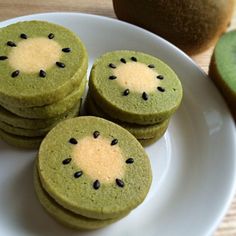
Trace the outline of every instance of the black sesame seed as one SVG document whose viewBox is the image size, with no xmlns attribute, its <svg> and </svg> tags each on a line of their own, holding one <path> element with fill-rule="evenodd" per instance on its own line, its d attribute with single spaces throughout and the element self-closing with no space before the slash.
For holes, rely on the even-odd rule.
<svg viewBox="0 0 236 236">
<path fill-rule="evenodd" d="M 154 68 L 156 67 L 152 64 L 149 64 L 148 67 L 150 68 Z"/>
<path fill-rule="evenodd" d="M 131 60 L 135 62 L 137 62 L 137 58 L 135 57 L 131 57 Z"/>
<path fill-rule="evenodd" d="M 56 65 L 61 68 L 65 68 L 65 64 L 61 62 L 56 62 Z"/>
<path fill-rule="evenodd" d="M 161 92 L 165 92 L 165 89 L 159 86 L 156 88 Z"/>
<path fill-rule="evenodd" d="M 94 189 L 96 190 L 100 188 L 100 184 L 99 180 L 95 180 L 97 181 L 94 181 L 93 186 Z"/>
<path fill-rule="evenodd" d="M 64 165 L 66 165 L 70 163 L 72 159 L 73 158 L 67 158 L 63 160 L 62 163 Z"/>
<path fill-rule="evenodd" d="M 71 138 L 69 141 L 69 143 L 74 144 L 74 145 L 78 143 L 78 142 L 75 138 Z"/>
<path fill-rule="evenodd" d="M 9 42 L 8 40 L 7 45 L 11 47 L 16 47 L 16 44 L 14 42 L 10 41 Z"/>
<path fill-rule="evenodd" d="M 52 33 L 50 33 L 48 36 L 49 39 L 52 39 L 56 36 Z"/>
<path fill-rule="evenodd" d="M 113 75 L 112 75 L 108 77 L 110 78 L 108 79 L 113 80 L 117 78 L 117 77 Z"/>
<path fill-rule="evenodd" d="M 127 90 L 124 90 L 123 94 L 124 96 L 128 96 L 130 92 L 129 89 L 125 89 Z"/>
<path fill-rule="evenodd" d="M 148 100 L 148 94 L 145 92 L 143 92 L 142 95 L 142 97 L 145 101 Z"/>
<path fill-rule="evenodd" d="M 173 87 L 173 91 L 176 91 L 175 87 L 174 89 Z"/>
<path fill-rule="evenodd" d="M 82 171 L 78 171 L 74 173 L 74 177 L 77 178 L 81 177 L 83 174 L 83 172 Z"/>
<path fill-rule="evenodd" d="M 21 35 L 20 33 L 20 38 L 25 39 L 29 38 L 28 37 L 26 34 L 22 33 Z"/>
<path fill-rule="evenodd" d="M 39 76 L 43 78 L 47 77 L 46 76 L 46 72 L 44 70 L 40 70 L 39 72 Z"/>
<path fill-rule="evenodd" d="M 71 51 L 71 49 L 69 48 L 63 48 L 62 51 L 66 53 L 72 52 Z"/>
<path fill-rule="evenodd" d="M 95 139 L 100 135 L 100 132 L 98 131 L 94 131 L 93 136 Z"/>
<path fill-rule="evenodd" d="M 132 158 L 128 158 L 126 161 L 127 164 L 131 164 L 134 163 L 134 159 Z"/>
<path fill-rule="evenodd" d="M 122 180 L 117 178 L 116 180 L 116 184 L 120 187 L 123 188 L 125 184 L 124 183 Z"/>
<path fill-rule="evenodd" d="M 120 61 L 125 64 L 126 62 L 127 61 L 123 58 L 121 58 Z"/>
<path fill-rule="evenodd" d="M 11 77 L 15 78 L 16 77 L 21 73 L 19 72 L 21 71 L 17 70 L 13 72 L 12 71 Z"/>
<path fill-rule="evenodd" d="M 5 60 L 9 58 L 6 56 L 0 56 L 0 60 Z"/>
<path fill-rule="evenodd" d="M 164 76 L 162 75 L 158 75 L 156 78 L 160 80 L 163 80 L 164 78 Z"/>
<path fill-rule="evenodd" d="M 112 62 L 111 64 L 110 62 L 109 67 L 115 69 L 116 67 Z"/>
<path fill-rule="evenodd" d="M 111 146 L 115 145 L 119 142 L 118 141 L 117 139 L 113 139 L 111 143 Z"/>
</svg>

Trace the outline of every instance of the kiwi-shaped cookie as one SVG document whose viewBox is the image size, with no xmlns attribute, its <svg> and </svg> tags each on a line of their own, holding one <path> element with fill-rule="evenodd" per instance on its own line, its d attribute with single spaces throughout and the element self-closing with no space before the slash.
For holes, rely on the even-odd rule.
<svg viewBox="0 0 236 236">
<path fill-rule="evenodd" d="M 43 139 L 43 137 L 28 137 L 20 136 L 12 134 L 11 134 L 0 129 L 0 140 L 4 140 L 7 143 L 16 147 L 28 149 L 37 149 L 40 145 Z"/>
<path fill-rule="evenodd" d="M 18 116 L 8 111 L 2 107 L 0 105 L 0 121 L 4 122 L 7 124 L 17 128 L 30 129 L 35 130 L 40 129 L 44 129 L 49 127 L 53 127 L 59 122 L 65 119 L 70 118 L 77 116 L 78 116 L 80 109 L 82 98 L 76 105 L 76 106 L 71 109 L 72 110 L 67 111 L 63 114 L 59 115 L 59 116 L 48 119 L 29 119 Z"/>
<path fill-rule="evenodd" d="M 3 104 L 0 104 L 4 107 L 11 112 L 19 116 L 26 118 L 41 119 L 45 119 L 55 117 L 60 115 L 71 109 L 77 103 L 82 96 L 84 92 L 86 85 L 86 76 L 85 76 L 82 81 L 79 87 L 74 89 L 74 91 L 70 94 L 61 100 L 55 103 L 44 106 L 36 107 L 16 107 Z"/>
<path fill-rule="evenodd" d="M 108 115 L 100 108 L 98 106 L 95 101 L 91 98 L 91 94 L 89 94 L 86 99 L 85 103 L 85 107 L 88 114 L 104 118 L 112 121 L 120 125 L 124 128 L 126 129 L 138 139 L 150 139 L 156 137 L 155 141 L 156 140 L 158 139 L 157 136 L 160 138 L 165 132 L 167 128 L 169 123 L 169 119 L 166 120 L 156 124 L 150 125 L 141 125 L 124 122 L 122 122 L 118 120 L 112 118 Z"/>
<path fill-rule="evenodd" d="M 37 168 L 35 168 L 34 173 L 34 181 L 35 191 L 39 200 L 41 204 L 44 208 L 50 215 L 61 223 L 67 226 L 71 227 L 75 229 L 84 229 L 89 230 L 96 229 L 107 226 L 108 225 L 124 217 L 127 213 L 124 214 L 119 217 L 111 219 L 103 220 L 89 218 L 79 215 L 67 210 L 56 203 L 56 201 L 52 198 L 50 196 L 42 187 L 38 174 Z"/>
<path fill-rule="evenodd" d="M 152 56 L 140 52 L 130 51 L 114 51 L 105 54 L 95 61 L 91 71 L 89 83 L 89 89 L 93 97 L 108 114 L 117 119 L 131 123 L 144 124 L 154 124 L 166 120 L 174 113 L 181 103 L 182 97 L 182 86 L 177 76 L 173 70 L 162 61 Z"/>
<path fill-rule="evenodd" d="M 33 129 L 35 130 L 28 129 L 24 129 L 12 126 L 4 122 L 0 121 L 0 129 L 2 129 L 4 131 L 14 135 L 29 137 L 37 137 L 44 136 L 49 132 L 51 128 L 50 127 L 42 129 Z"/>
<path fill-rule="evenodd" d="M 219 40 L 215 48 L 214 52 L 212 56 L 210 65 L 209 70 L 209 75 L 216 85 L 221 92 L 229 106 L 236 121 L 236 70 L 235 59 L 236 37 L 236 29 L 223 35 Z"/>
<path fill-rule="evenodd" d="M 86 50 L 79 37 L 69 30 L 59 25 L 41 21 L 26 21 L 13 24 L 1 29 L 0 34 L 0 101 L 9 105 L 22 107 L 41 106 L 53 103 L 63 98 L 71 92 L 75 86 L 79 85 L 87 69 L 88 58 Z"/>
<path fill-rule="evenodd" d="M 40 180 L 45 191 L 60 205 L 66 209 L 86 217 L 98 219 L 106 219 L 115 218 L 130 211 L 139 205 L 145 198 L 149 190 L 152 178 L 150 163 L 146 153 L 139 142 L 128 131 L 117 125 L 109 121 L 95 117 L 82 116 L 77 118 L 69 119 L 58 124 L 55 128 L 51 130 L 43 141 L 40 147 L 38 157 L 38 169 Z"/>
</svg>

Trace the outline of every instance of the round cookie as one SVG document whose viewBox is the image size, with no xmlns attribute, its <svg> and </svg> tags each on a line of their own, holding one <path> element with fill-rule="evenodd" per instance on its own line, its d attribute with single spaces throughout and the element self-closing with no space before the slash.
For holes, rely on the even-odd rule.
<svg viewBox="0 0 236 236">
<path fill-rule="evenodd" d="M 40 147 L 38 157 L 38 169 L 41 182 L 43 187 L 47 192 L 58 204 L 71 211 L 86 217 L 98 219 L 108 219 L 117 217 L 133 209 L 142 203 L 149 190 L 152 178 L 150 162 L 144 150 L 138 141 L 128 131 L 117 125 L 109 121 L 100 118 L 84 116 L 76 118 L 69 119 L 58 124 L 55 128 L 51 130 L 43 141 Z"/>
<path fill-rule="evenodd" d="M 47 104 L 52 104 L 68 95 L 75 87 L 79 85 L 87 69 L 88 59 L 86 50 L 80 39 L 71 31 L 61 26 L 47 22 L 41 21 L 26 21 L 10 25 L 1 29 L 0 34 L 0 101 L 8 105 L 23 107 L 40 106 Z"/>
<path fill-rule="evenodd" d="M 54 127 L 50 127 L 42 129 L 33 129 L 35 130 L 28 129 L 24 129 L 15 127 L 8 124 L 4 122 L 0 121 L 0 129 L 10 134 L 21 136 L 28 137 L 37 137 L 44 136 Z"/>
<path fill-rule="evenodd" d="M 168 127 L 169 121 L 169 119 L 165 120 L 160 123 L 155 124 L 151 125 L 141 125 L 124 122 L 122 122 L 118 120 L 116 120 L 105 113 L 91 97 L 91 94 L 89 94 L 86 99 L 85 103 L 86 111 L 91 115 L 98 116 L 112 121 L 120 125 L 124 128 L 126 129 L 138 139 L 150 139 L 156 137 L 155 141 L 156 140 L 162 136 L 165 132 Z"/>
<path fill-rule="evenodd" d="M 89 89 L 93 97 L 107 113 L 113 117 L 125 122 L 141 124 L 154 124 L 166 120 L 174 113 L 181 103 L 183 93 L 181 84 L 177 76 L 173 70 L 162 61 L 152 56 L 140 52 L 130 51 L 113 51 L 105 54 L 96 60 L 91 71 L 89 83 Z"/>
<path fill-rule="evenodd" d="M 121 217 L 105 220 L 101 220 L 84 217 L 67 210 L 56 203 L 54 199 L 50 197 L 47 193 L 42 187 L 38 174 L 37 170 L 35 167 L 34 174 L 34 183 L 35 191 L 39 200 L 41 204 L 48 213 L 58 221 L 62 223 L 67 226 L 71 227 L 75 229 L 84 229 L 88 230 L 97 229 L 103 227 L 104 227 L 119 220 L 128 214 L 127 212 L 126 214 L 119 216 Z"/>
<path fill-rule="evenodd" d="M 17 128 L 30 129 L 35 130 L 40 129 L 44 129 L 49 127 L 53 127 L 59 122 L 67 118 L 71 118 L 77 116 L 79 113 L 82 100 L 81 98 L 77 105 L 71 109 L 63 114 L 59 115 L 59 116 L 48 119 L 29 119 L 20 117 L 8 111 L 2 107 L 0 105 L 0 121 L 4 122 L 7 124 Z"/>
<path fill-rule="evenodd" d="M 16 107 L 3 104 L 1 104 L 2 106 L 11 112 L 17 115 L 25 118 L 42 119 L 46 119 L 58 116 L 64 113 L 74 107 L 76 103 L 78 103 L 79 100 L 82 96 L 84 92 L 86 85 L 87 81 L 85 76 L 82 81 L 79 87 L 74 89 L 74 91 L 61 100 L 55 103 L 44 106 L 36 107 Z"/>
<path fill-rule="evenodd" d="M 236 37 L 236 30 L 229 32 L 224 34 L 219 40 L 215 48 L 212 56 L 210 65 L 209 70 L 209 75 L 218 88 L 221 92 L 229 106 L 236 121 L 236 78 L 235 80 L 236 74 L 235 59 Z"/>
<path fill-rule="evenodd" d="M 30 137 L 32 138 L 22 136 L 14 135 L 6 132 L 1 129 L 0 130 L 0 139 L 1 139 L 7 143 L 14 146 L 21 148 L 30 149 L 37 149 L 40 145 L 43 139 L 43 137 Z"/>
</svg>

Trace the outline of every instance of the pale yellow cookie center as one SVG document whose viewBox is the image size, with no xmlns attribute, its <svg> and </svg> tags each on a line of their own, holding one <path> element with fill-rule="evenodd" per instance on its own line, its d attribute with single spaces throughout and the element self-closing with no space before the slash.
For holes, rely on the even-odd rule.
<svg viewBox="0 0 236 236">
<path fill-rule="evenodd" d="M 114 75 L 117 77 L 116 82 L 125 89 L 129 89 L 131 91 L 139 92 L 141 93 L 145 91 L 146 92 L 151 92 L 155 90 L 159 84 L 159 80 L 156 77 L 158 74 L 155 70 L 148 67 L 148 65 L 138 62 L 128 62 L 125 64 L 121 64 L 117 66 L 118 67 L 113 70 L 114 71 Z"/>
<path fill-rule="evenodd" d="M 99 136 L 96 139 L 92 137 L 86 137 L 80 140 L 77 145 L 75 145 L 73 152 L 72 157 L 79 169 L 83 171 L 83 173 L 87 175 L 94 180 L 98 180 L 101 182 L 109 183 L 114 181 L 117 178 L 121 178 L 124 173 L 124 165 L 125 161 L 123 157 L 122 152 L 118 145 L 111 146 L 111 140 Z"/>
<path fill-rule="evenodd" d="M 41 69 L 44 70 L 48 69 L 54 65 L 60 59 L 61 53 L 61 46 L 56 41 L 43 37 L 39 37 L 35 38 L 30 38 L 26 40 L 23 40 L 17 43 L 17 47 L 12 47 L 9 56 L 8 54 L 9 62 L 10 66 L 15 69 L 25 73 L 32 73 L 39 72 Z"/>
</svg>

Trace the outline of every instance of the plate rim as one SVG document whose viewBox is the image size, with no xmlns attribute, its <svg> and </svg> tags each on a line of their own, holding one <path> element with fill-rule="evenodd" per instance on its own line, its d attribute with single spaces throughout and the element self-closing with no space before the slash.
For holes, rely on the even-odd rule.
<svg viewBox="0 0 236 236">
<path fill-rule="evenodd" d="M 211 80 L 207 74 L 193 59 L 180 49 L 176 46 L 170 42 L 160 36 L 140 27 L 124 21 L 112 17 L 94 14 L 81 12 L 77 12 L 63 11 L 58 12 L 51 11 L 53 12 L 43 12 L 26 15 L 17 16 L 17 17 L 10 18 L 0 21 L 0 29 L 5 26 L 18 22 L 22 20 L 27 20 L 23 18 L 34 17 L 59 15 L 63 17 L 65 15 L 69 16 L 95 18 L 104 19 L 105 21 L 109 21 L 114 23 L 120 23 L 126 25 L 146 34 L 149 36 L 156 38 L 166 45 L 179 53 L 183 57 L 188 61 L 197 69 L 201 72 L 202 76 L 206 79 Z M 231 186 L 230 190 L 227 195 L 227 199 L 222 206 L 220 213 L 216 216 L 213 224 L 206 228 L 206 235 L 210 235 L 213 234 L 225 216 L 231 205 L 236 193 L 236 172 L 234 172 L 233 175 L 234 176 L 231 182 Z M 232 129 L 232 135 L 234 143 L 236 143 L 236 126 L 233 119 L 232 115 L 225 101 L 216 86 L 215 89 L 220 96 L 226 108 L 227 112 L 229 125 Z M 234 168 L 236 171 L 236 147 L 233 148 L 235 156 L 232 154 L 234 162 Z M 45 21 L 49 21 L 46 18 Z M 211 86 L 214 86 L 213 82 Z"/>
</svg>

